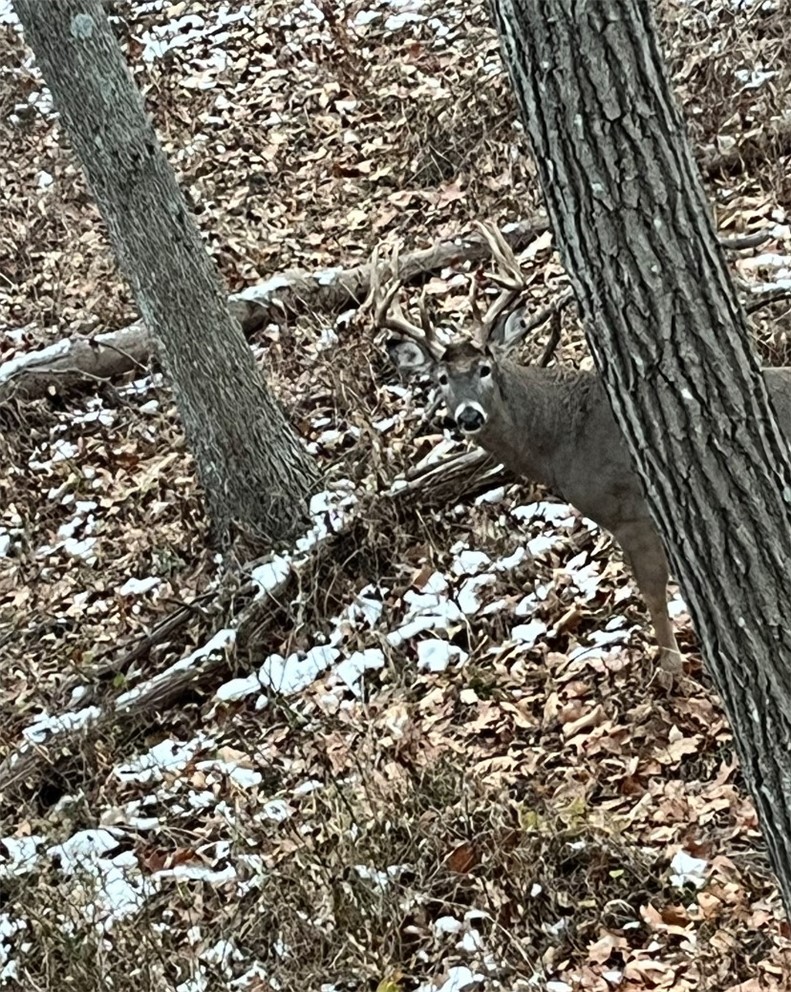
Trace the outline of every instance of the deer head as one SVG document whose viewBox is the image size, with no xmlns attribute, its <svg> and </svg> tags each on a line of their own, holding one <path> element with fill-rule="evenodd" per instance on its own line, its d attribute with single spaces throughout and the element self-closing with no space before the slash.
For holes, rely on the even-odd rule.
<svg viewBox="0 0 791 992">
<path fill-rule="evenodd" d="M 376 324 L 397 334 L 386 342 L 391 361 L 404 373 L 430 372 L 443 396 L 447 410 L 465 435 L 479 439 L 502 408 L 502 373 L 500 362 L 511 345 L 523 335 L 523 322 L 521 309 L 504 315 L 520 295 L 525 285 L 524 278 L 510 248 L 497 230 L 479 225 L 498 265 L 498 271 L 486 275 L 502 287 L 502 291 L 482 317 L 476 303 L 478 280 L 473 278 L 470 300 L 474 321 L 473 338 L 443 345 L 427 313 L 424 296 L 420 302 L 420 327 L 406 318 L 397 299 L 402 285 L 397 273 L 397 257 L 391 264 L 394 277 L 385 291 L 374 288 Z"/>
</svg>

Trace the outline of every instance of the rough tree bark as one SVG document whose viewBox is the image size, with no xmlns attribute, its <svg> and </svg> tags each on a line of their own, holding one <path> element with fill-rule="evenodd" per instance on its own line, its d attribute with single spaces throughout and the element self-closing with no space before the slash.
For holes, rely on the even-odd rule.
<svg viewBox="0 0 791 992">
<path fill-rule="evenodd" d="M 701 640 L 705 658 L 724 701 L 787 909 L 791 911 L 791 472 L 786 441 L 779 432 L 723 255 L 717 243 L 702 185 L 669 84 L 645 0 L 492 0 L 506 62 L 535 155 L 550 219 L 585 321 L 589 345 L 638 470 Z"/>
<path fill-rule="evenodd" d="M 15 9 L 106 222 L 113 247 L 131 285 L 142 318 L 151 334 L 162 341 L 163 355 L 217 534 L 223 542 L 238 530 L 252 536 L 278 541 L 292 538 L 299 529 L 307 496 L 318 481 L 316 468 L 267 388 L 239 327 L 230 314 L 217 272 L 206 252 L 99 0 L 15 0 Z"/>
</svg>

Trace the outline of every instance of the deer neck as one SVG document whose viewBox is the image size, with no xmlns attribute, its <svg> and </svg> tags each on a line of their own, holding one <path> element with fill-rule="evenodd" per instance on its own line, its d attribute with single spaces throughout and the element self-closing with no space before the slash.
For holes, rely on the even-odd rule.
<svg viewBox="0 0 791 992">
<path fill-rule="evenodd" d="M 593 378 L 588 373 L 523 366 L 510 362 L 502 362 L 499 367 L 502 402 L 480 437 L 481 445 L 515 473 L 550 488 L 561 486 L 568 439 L 580 418 L 585 416 L 583 401 Z"/>
</svg>

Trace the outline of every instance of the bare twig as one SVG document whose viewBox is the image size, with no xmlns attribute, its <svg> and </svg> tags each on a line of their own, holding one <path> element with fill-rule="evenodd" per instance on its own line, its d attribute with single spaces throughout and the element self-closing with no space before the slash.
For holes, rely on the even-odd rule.
<svg viewBox="0 0 791 992">
<path fill-rule="evenodd" d="M 537 364 L 541 367 L 546 367 L 552 358 L 560 340 L 562 328 L 560 310 L 555 310 L 550 317 L 550 335 L 540 358 Z"/>
<path fill-rule="evenodd" d="M 724 249 L 732 251 L 738 251 L 752 249 L 760 246 L 770 239 L 771 235 L 768 231 L 764 230 L 747 235 L 730 238 L 720 238 L 720 244 Z"/>
<path fill-rule="evenodd" d="M 763 293 L 756 294 L 754 298 L 746 301 L 743 306 L 747 314 L 751 314 L 764 307 L 777 302 L 791 299 L 791 287 L 787 288 L 780 287 L 780 288 L 769 290 Z"/>
</svg>

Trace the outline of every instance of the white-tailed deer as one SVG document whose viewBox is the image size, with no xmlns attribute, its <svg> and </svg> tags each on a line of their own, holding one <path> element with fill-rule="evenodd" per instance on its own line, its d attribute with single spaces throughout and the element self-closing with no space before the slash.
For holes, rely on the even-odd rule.
<svg viewBox="0 0 791 992">
<path fill-rule="evenodd" d="M 383 293 L 374 286 L 376 324 L 398 334 L 387 345 L 391 358 L 403 372 L 432 371 L 450 413 L 464 435 L 476 441 L 511 470 L 549 488 L 614 535 L 623 550 L 651 616 L 664 670 L 678 673 L 683 666 L 667 607 L 668 564 L 663 546 L 644 499 L 642 488 L 597 373 L 520 365 L 503 356 L 513 338 L 519 338 L 521 314 L 518 310 L 503 320 L 500 316 L 515 302 L 525 283 L 513 254 L 497 231 L 483 229 L 497 262 L 505 273 L 491 276 L 504 290 L 482 318 L 476 310 L 477 340 L 441 344 L 421 302 L 421 328 L 407 320 L 397 301 L 400 283 L 396 277 Z M 782 431 L 791 438 L 791 367 L 763 371 Z"/>
</svg>

